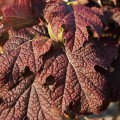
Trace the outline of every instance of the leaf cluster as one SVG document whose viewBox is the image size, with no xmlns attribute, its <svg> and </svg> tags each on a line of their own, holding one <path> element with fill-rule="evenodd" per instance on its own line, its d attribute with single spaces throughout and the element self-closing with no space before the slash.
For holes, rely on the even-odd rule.
<svg viewBox="0 0 120 120">
<path fill-rule="evenodd" d="M 119 49 L 120 41 L 120 13 L 119 2 L 106 0 L 100 2 L 92 0 L 82 1 L 83 0 L 74 1 L 50 0 L 46 1 L 42 0 L 2 0 L 0 3 L 0 76 L 0 120 L 35 120 L 60 120 L 64 119 L 75 120 L 79 119 L 80 115 L 84 115 L 92 113 L 97 114 L 106 109 L 110 102 L 116 101 L 120 100 L 120 48 Z"/>
</svg>

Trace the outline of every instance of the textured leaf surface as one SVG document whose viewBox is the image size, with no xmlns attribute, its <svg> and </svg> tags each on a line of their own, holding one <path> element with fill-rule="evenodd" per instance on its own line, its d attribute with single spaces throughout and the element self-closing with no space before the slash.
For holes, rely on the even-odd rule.
<svg viewBox="0 0 120 120">
<path fill-rule="evenodd" d="M 50 26 L 55 36 L 52 41 L 47 34 L 46 26 L 36 25 L 22 29 L 23 30 L 16 31 L 12 29 L 9 30 L 9 39 L 4 46 L 4 54 L 0 56 L 0 120 L 7 120 L 11 119 L 24 120 L 30 119 L 31 120 L 35 119 L 40 120 L 62 120 L 64 113 L 69 115 L 69 112 L 76 116 L 81 114 L 94 113 L 98 113 L 106 109 L 109 103 L 115 99 L 111 98 L 111 94 L 117 91 L 118 87 L 113 91 L 109 89 L 114 87 L 113 81 L 106 79 L 109 74 L 108 70 L 113 60 L 116 59 L 117 53 L 117 49 L 114 47 L 108 45 L 110 44 L 103 44 L 99 42 L 92 41 L 86 42 L 88 38 L 87 26 L 91 26 L 99 35 L 101 34 L 102 24 L 99 18 L 102 18 L 102 13 L 92 8 L 85 7 L 81 5 L 72 6 L 68 6 L 63 3 L 57 3 L 49 2 L 45 10 L 45 18 Z M 16 6 L 18 8 L 28 1 L 28 6 L 30 7 L 29 0 L 21 0 L 15 5 L 13 5 L 13 11 L 16 12 L 14 7 Z M 26 6 L 25 8 L 26 12 L 19 11 L 23 17 L 32 18 L 33 16 L 30 11 L 28 13 Z M 42 0 L 39 0 L 32 1 L 33 7 L 33 13 L 38 14 L 36 10 L 34 10 L 39 8 L 34 6 L 38 3 Z M 13 23 L 10 27 L 15 28 Z M 112 97 L 117 98 L 115 93 Z M 119 85 L 118 77 L 116 80 Z"/>
<path fill-rule="evenodd" d="M 51 4 L 47 6 L 45 12 L 45 17 L 48 22 L 49 23 L 50 23 L 52 30 L 56 37 L 56 39 L 57 39 L 59 32 L 60 29 L 63 24 L 65 27 L 63 38 L 63 40 L 65 39 L 67 44 L 71 45 L 70 46 L 70 49 L 74 51 L 78 50 L 82 45 L 83 47 L 83 43 L 88 40 L 88 35 L 87 28 L 85 27 L 90 26 L 100 35 L 102 31 L 102 24 L 98 16 L 89 8 L 81 5 L 77 5 L 73 6 L 73 10 L 71 6 L 67 6 L 66 4 Z"/>
<path fill-rule="evenodd" d="M 44 36 L 48 36 L 48 34 L 47 29 L 45 25 L 33 25 L 35 26 L 25 28 L 26 30 L 30 32 L 30 33 L 36 37 Z"/>
<path fill-rule="evenodd" d="M 77 45 L 78 47 L 81 43 L 82 41 L 82 46 L 84 42 L 88 40 L 88 35 L 87 28 L 85 27 L 90 26 L 99 34 L 97 35 L 101 35 L 102 31 L 102 24 L 99 18 L 100 17 L 95 16 L 97 15 L 93 13 L 95 12 L 92 12 L 92 10 L 86 7 L 82 6 L 75 6 L 73 7 L 74 9 L 74 13 L 76 25 L 75 40 L 74 45 L 75 47 L 72 49 L 76 49 L 76 47 L 78 48 Z M 80 28 L 81 30 L 81 35 L 80 32 Z M 79 11 L 81 12 L 78 12 Z"/>
<path fill-rule="evenodd" d="M 4 102 L 0 105 L 0 118 L 1 120 L 16 119 L 18 120 L 23 119 L 30 119 L 47 120 L 53 120 L 50 114 L 49 113 L 51 105 L 51 101 L 50 90 L 46 88 L 42 87 L 43 86 L 39 84 L 36 78 L 34 78 L 34 74 L 33 76 L 32 74 L 27 77 L 22 79 L 21 79 L 15 88 L 14 89 L 13 87 L 11 91 L 5 91 L 0 93 L 0 94 L 2 97 Z"/>
<path fill-rule="evenodd" d="M 57 119 L 55 120 L 61 119 L 62 114 L 66 111 L 67 108 L 76 113 L 88 113 L 92 112 L 97 113 L 105 109 L 109 103 L 109 94 L 108 90 L 107 83 L 105 76 L 99 72 L 99 66 L 105 68 L 109 66 L 106 60 L 111 62 L 112 59 L 106 56 L 106 47 L 101 48 L 98 44 L 92 45 L 87 45 L 81 48 L 74 54 L 67 48 L 64 50 L 60 47 L 56 46 L 57 43 L 53 46 L 51 50 L 49 50 L 51 45 L 50 41 L 43 42 L 43 38 L 35 40 L 28 40 L 27 34 L 22 34 L 22 31 L 20 31 L 19 34 L 14 32 L 10 39 L 6 44 L 4 48 L 4 55 L 1 56 L 0 61 L 0 68 L 1 66 L 0 75 L 0 95 L 1 99 L 0 110 L 0 116 L 1 120 L 12 118 L 19 120 L 25 118 L 31 119 L 35 118 L 41 120 L 52 120 Z M 43 63 L 41 60 L 43 54 L 45 54 Z M 26 68 L 24 67 L 29 66 Z"/>
<path fill-rule="evenodd" d="M 40 81 L 46 80 L 46 77 L 50 76 L 51 74 L 55 77 L 55 81 L 56 81 L 53 87 L 52 86 L 53 95 L 53 99 L 58 107 L 60 107 L 60 108 L 63 113 L 68 105 L 70 108 L 70 104 L 72 107 L 71 109 L 76 112 L 80 111 L 82 113 L 87 113 L 92 112 L 96 113 L 102 110 L 108 105 L 109 101 L 109 95 L 107 91 L 108 91 L 107 82 L 105 76 L 100 74 L 97 70 L 96 72 L 96 65 L 104 67 L 106 66 L 106 62 L 105 62 L 108 57 L 106 57 L 105 53 L 106 51 L 104 47 L 94 46 L 88 45 L 88 46 L 81 48 L 76 54 L 72 54 L 69 50 L 66 49 L 66 54 L 61 51 L 61 54 L 54 58 L 51 54 L 51 59 L 49 58 L 48 60 L 48 57 L 44 66 L 45 67 L 42 73 L 41 72 L 41 77 Z M 58 53 L 60 53 L 59 49 Z M 46 76 L 45 78 L 43 77 Z M 57 50 L 56 53 L 57 54 Z"/>
</svg>

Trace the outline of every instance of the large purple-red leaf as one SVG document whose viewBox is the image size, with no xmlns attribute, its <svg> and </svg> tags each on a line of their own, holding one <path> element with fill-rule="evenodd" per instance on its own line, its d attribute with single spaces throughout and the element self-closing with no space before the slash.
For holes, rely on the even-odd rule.
<svg viewBox="0 0 120 120">
<path fill-rule="evenodd" d="M 98 13 L 95 12 L 90 8 L 79 5 L 73 7 L 63 4 L 50 4 L 46 8 L 45 13 L 45 17 L 47 21 L 50 25 L 55 36 L 54 41 L 48 38 L 40 36 L 42 35 L 46 36 L 46 32 L 44 32 L 45 25 L 41 31 L 41 26 L 37 25 L 30 28 L 26 28 L 19 31 L 9 30 L 9 39 L 6 43 L 4 47 L 4 54 L 0 56 L 0 120 L 15 119 L 19 120 L 23 119 L 53 120 L 61 120 L 64 113 L 72 112 L 76 115 L 90 113 L 98 113 L 104 110 L 107 106 L 111 100 L 109 86 L 109 82 L 106 78 L 108 74 L 107 70 L 110 66 L 112 61 L 116 58 L 117 54 L 117 49 L 108 45 L 104 45 L 98 42 L 94 42 L 83 44 L 88 38 L 87 26 L 91 26 L 99 35 L 101 32 L 102 25 L 99 18 L 97 17 Z M 58 37 L 61 27 L 64 29 L 62 41 L 61 42 L 65 41 L 65 45 L 54 42 Z"/>
<path fill-rule="evenodd" d="M 0 112 L 0 116 L 1 120 L 12 118 L 19 120 L 25 118 L 31 119 L 35 118 L 39 120 L 56 120 L 61 119 L 64 112 L 68 109 L 73 112 L 79 114 L 94 113 L 98 113 L 106 108 L 110 101 L 110 97 L 108 86 L 108 82 L 106 79 L 106 75 L 103 71 L 109 67 L 112 59 L 116 57 L 116 50 L 117 49 L 113 50 L 115 57 L 107 55 L 108 52 L 106 46 L 102 46 L 98 44 L 88 44 L 81 48 L 73 54 L 67 46 L 63 50 L 57 43 L 53 42 L 54 43 L 51 48 L 51 40 L 41 38 L 33 40 L 28 37 L 27 31 L 23 30 L 18 32 L 12 32 L 9 40 L 6 44 L 4 48 L 4 54 L 0 58 L 0 95 L 1 99 Z"/>
<path fill-rule="evenodd" d="M 51 27 L 54 35 L 55 35 L 56 39 L 58 39 L 58 35 L 61 27 L 64 25 L 65 29 L 64 27 L 63 39 L 65 39 L 67 44 L 69 44 L 71 49 L 74 51 L 78 50 L 81 46 L 82 47 L 84 42 L 88 40 L 88 35 L 87 26 L 91 26 L 98 34 L 99 35 L 101 35 L 102 29 L 102 24 L 98 16 L 89 8 L 81 5 L 77 5 L 73 6 L 73 8 L 70 6 L 65 5 L 67 4 L 56 4 L 52 3 L 54 4 L 48 4 L 50 5 L 46 6 L 45 15 L 45 19 L 47 20 Z"/>
</svg>

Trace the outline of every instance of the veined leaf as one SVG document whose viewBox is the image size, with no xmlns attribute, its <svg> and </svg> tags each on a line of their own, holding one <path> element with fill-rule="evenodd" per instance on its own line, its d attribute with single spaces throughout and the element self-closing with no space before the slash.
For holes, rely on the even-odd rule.
<svg viewBox="0 0 120 120">
<path fill-rule="evenodd" d="M 68 108 L 72 112 L 81 114 L 88 113 L 98 113 L 106 108 L 109 103 L 110 99 L 109 87 L 107 85 L 106 74 L 101 73 L 101 69 L 106 72 L 106 68 L 110 66 L 112 59 L 116 57 L 115 52 L 116 54 L 117 49 L 113 49 L 114 56 L 107 56 L 108 48 L 105 46 L 101 46 L 98 44 L 88 44 L 84 47 L 81 47 L 74 55 L 69 49 L 66 45 L 65 50 L 58 45 L 56 48 L 57 43 L 46 38 L 41 37 L 35 40 L 30 39 L 30 35 L 28 35 L 27 31 L 23 30 L 18 32 L 12 31 L 10 35 L 11 37 L 5 45 L 4 50 L 4 54 L 0 58 L 0 96 L 3 102 L 0 103 L 0 120 L 11 118 L 18 119 L 31 119 L 35 118 L 41 120 L 58 120 L 58 118 L 61 120 L 65 112 Z"/>
<path fill-rule="evenodd" d="M 62 2 L 56 1 L 49 1 L 44 12 L 45 14 L 44 16 L 48 24 L 51 28 L 48 28 L 48 31 L 44 31 L 47 25 L 35 25 L 31 27 L 18 24 L 18 21 L 22 20 L 25 24 L 30 20 L 34 20 L 31 10 L 31 5 L 29 0 L 18 0 L 17 4 L 5 6 L 5 9 L 3 6 L 3 22 L 4 26 L 7 25 L 4 29 L 10 29 L 8 33 L 9 37 L 3 48 L 3 53 L 0 57 L 0 120 L 16 119 L 19 120 L 30 120 L 34 119 L 39 120 L 61 120 L 64 118 L 71 119 L 69 115 L 74 115 L 74 117 L 83 114 L 98 113 L 106 109 L 109 103 L 115 99 L 116 99 L 116 94 L 111 97 L 111 92 L 114 94 L 118 89 L 118 88 L 110 90 L 115 86 L 114 81 L 109 80 L 108 77 L 110 74 L 109 69 L 113 61 L 117 56 L 117 50 L 118 50 L 116 46 L 113 47 L 108 44 L 103 44 L 97 41 L 97 42 L 90 41 L 84 44 L 88 39 L 87 27 L 90 26 L 98 33 L 99 37 L 102 31 L 102 24 L 100 20 L 102 14 L 98 10 L 94 11 L 95 9 L 87 7 L 81 5 L 69 6 Z M 36 9 L 39 11 L 38 7 L 33 6 L 42 1 L 36 0 L 32 2 L 33 13 L 37 14 Z M 12 29 L 20 29 L 19 25 L 26 28 L 17 31 Z M 65 40 L 62 46 L 59 43 L 60 40 Z M 21 16 L 19 19 L 11 15 L 16 15 Z M 16 20 L 16 25 L 12 23 L 11 24 L 12 20 Z M 49 30 L 52 40 L 47 35 Z M 117 78 L 115 82 L 119 84 L 120 83 Z M 8 8 L 11 10 L 9 14 Z M 9 21 L 10 25 L 6 22 Z M 113 75 L 111 78 L 115 76 Z M 13 18 L 9 17 L 12 16 Z"/>
<path fill-rule="evenodd" d="M 66 41 L 65 43 L 70 45 L 70 49 L 74 52 L 80 48 L 81 47 L 82 47 L 84 42 L 88 40 L 88 37 L 87 26 L 91 26 L 98 34 L 100 36 L 102 32 L 102 24 L 99 18 L 95 12 L 93 12 L 93 10 L 87 7 L 80 5 L 76 5 L 72 7 L 67 5 L 63 3 L 64 4 L 54 4 L 54 3 L 47 6 L 46 7 L 45 14 L 45 18 L 47 21 L 51 26 L 52 30 L 56 37 L 57 37 L 59 33 L 59 29 L 60 29 L 62 25 L 65 25 L 65 28 L 63 34 L 63 39 L 66 39 Z"/>
</svg>

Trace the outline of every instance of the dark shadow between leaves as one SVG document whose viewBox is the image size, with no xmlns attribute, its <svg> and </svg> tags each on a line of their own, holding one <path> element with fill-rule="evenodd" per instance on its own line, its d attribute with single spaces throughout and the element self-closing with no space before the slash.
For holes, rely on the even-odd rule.
<svg viewBox="0 0 120 120">
<path fill-rule="evenodd" d="M 105 69 L 104 68 L 97 65 L 95 65 L 94 68 L 96 71 L 96 72 L 100 73 L 100 74 L 105 76 L 105 77 L 110 73 Z"/>
<path fill-rule="evenodd" d="M 87 30 L 89 37 L 88 35 L 88 40 L 83 43 L 84 48 L 87 44 L 92 44 L 96 43 L 98 39 L 98 35 L 96 31 L 90 26 L 85 27 L 87 28 Z M 94 35 L 95 33 L 96 37 Z M 96 41 L 96 39 L 97 39 L 97 40 Z"/>
<path fill-rule="evenodd" d="M 95 0 L 89 0 L 89 3 L 85 6 L 91 7 L 95 7 L 93 6 L 100 7 L 100 6 L 97 2 L 96 0 Z"/>
<path fill-rule="evenodd" d="M 110 74 L 108 70 L 104 69 L 104 68 L 97 65 L 93 68 L 97 71 L 95 72 L 97 72 L 104 76 L 105 78 L 105 83 L 103 87 L 102 91 L 104 91 L 104 96 L 105 94 L 104 98 L 105 96 L 104 100 L 107 102 L 103 102 L 103 104 L 100 109 L 103 111 L 104 109 L 105 111 L 106 106 L 108 106 L 110 102 L 111 94 L 111 93 L 110 89 L 111 91 L 110 87 L 110 83 L 109 79 L 110 75 L 109 77 Z"/>
<path fill-rule="evenodd" d="M 21 119 L 24 120 L 31 120 L 27 117 L 29 116 L 25 116 Z"/>
<path fill-rule="evenodd" d="M 0 106 L 3 102 L 3 100 L 0 96 Z"/>
<path fill-rule="evenodd" d="M 7 32 L 6 32 L 0 36 L 0 46 L 2 46 L 6 43 L 9 38 L 9 36 Z"/>
<path fill-rule="evenodd" d="M 65 112 L 64 111 L 65 115 L 69 116 L 69 119 L 75 119 L 75 115 L 76 116 L 73 110 L 73 103 L 72 101 L 68 107 L 67 105 Z M 63 116 L 63 118 L 64 118 L 64 117 Z"/>
</svg>

